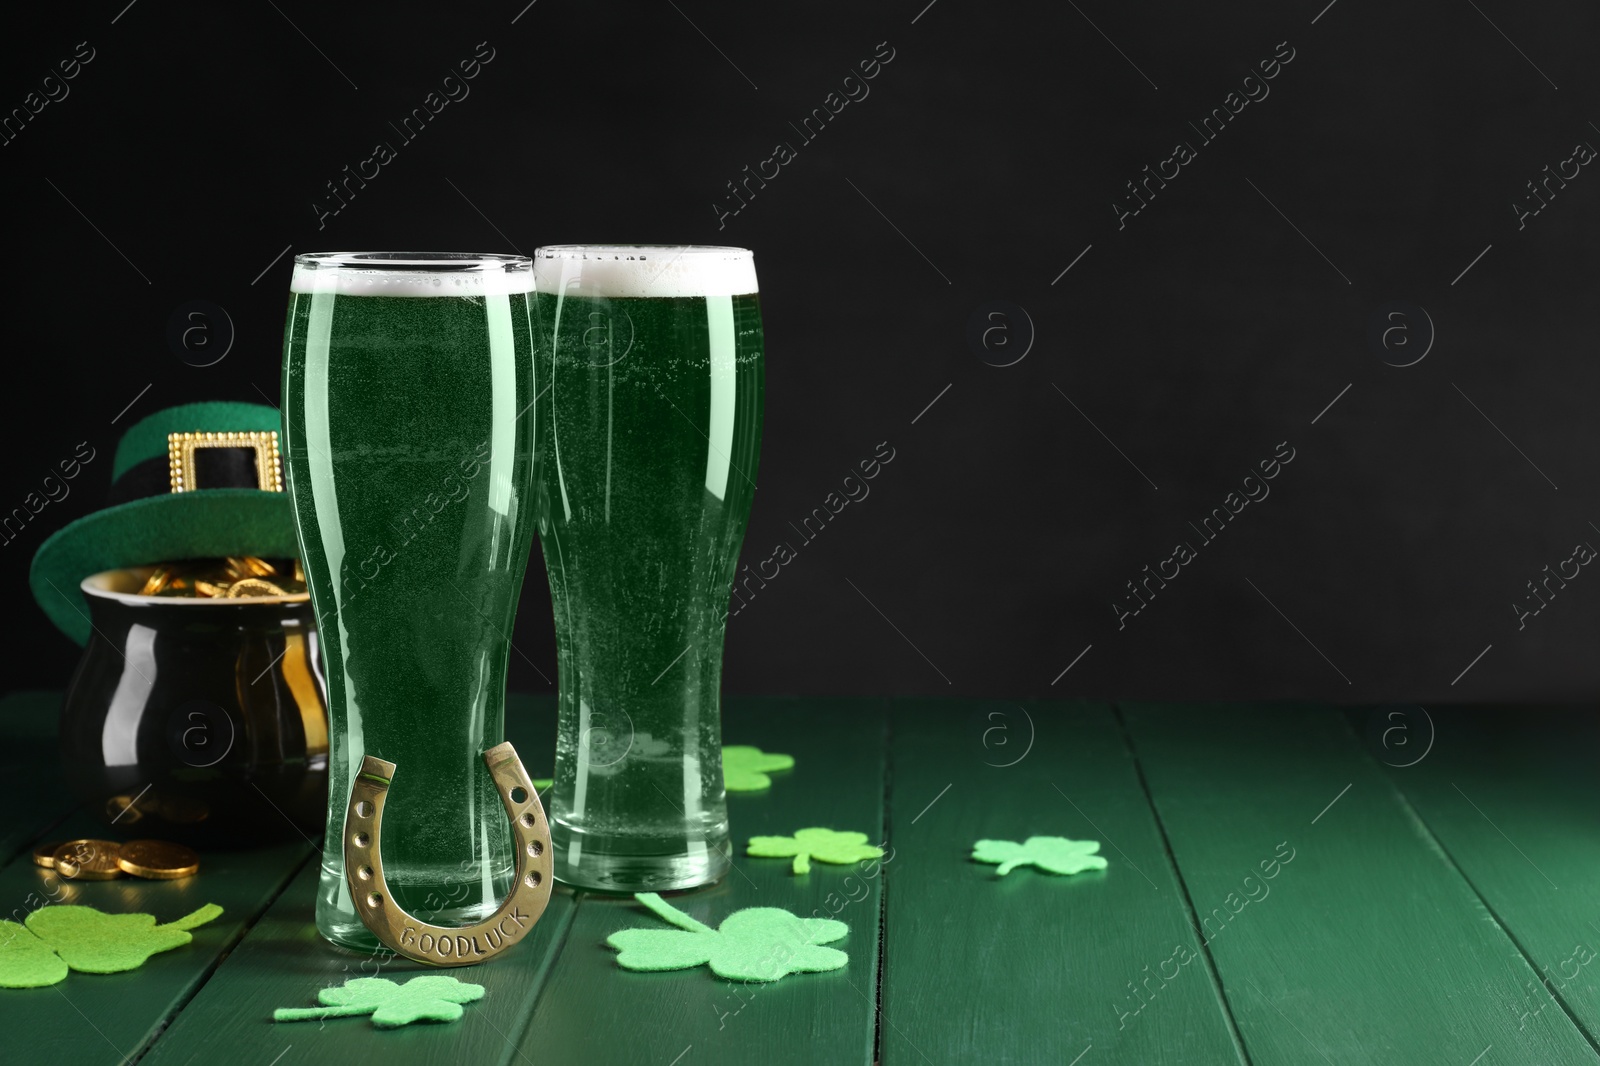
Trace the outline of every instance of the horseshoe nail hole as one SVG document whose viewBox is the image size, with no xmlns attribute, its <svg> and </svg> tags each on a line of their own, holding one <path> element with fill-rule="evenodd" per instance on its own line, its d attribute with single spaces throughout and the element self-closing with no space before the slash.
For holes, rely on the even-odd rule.
<svg viewBox="0 0 1600 1066">
<path fill-rule="evenodd" d="M 369 907 L 379 907 L 383 902 L 383 896 L 375 892 L 368 895 L 367 902 Z"/>
<path fill-rule="evenodd" d="M 359 848 L 365 848 L 369 846 L 370 842 L 370 836 L 365 832 L 358 832 L 352 838 L 355 846 Z"/>
<path fill-rule="evenodd" d="M 530 871 L 524 878 L 525 883 L 531 888 L 537 888 L 542 881 L 541 874 L 537 871 Z"/>
<path fill-rule="evenodd" d="M 532 828 L 535 823 L 535 816 L 530 812 L 525 812 L 520 816 L 519 821 L 521 825 L 527 828 Z"/>
<path fill-rule="evenodd" d="M 363 881 L 368 881 L 372 879 L 373 875 L 373 869 L 369 866 L 361 866 L 357 872 L 358 878 Z"/>
<path fill-rule="evenodd" d="M 509 794 L 512 803 L 520 805 L 526 802 L 528 798 L 528 792 L 520 786 L 517 786 L 512 788 Z"/>
<path fill-rule="evenodd" d="M 535 839 L 527 844 L 527 853 L 532 857 L 537 857 L 541 855 L 543 851 L 543 844 Z"/>
<path fill-rule="evenodd" d="M 355 807 L 355 812 L 359 818 L 371 818 L 374 809 L 371 802 L 363 800 L 357 803 Z"/>
</svg>

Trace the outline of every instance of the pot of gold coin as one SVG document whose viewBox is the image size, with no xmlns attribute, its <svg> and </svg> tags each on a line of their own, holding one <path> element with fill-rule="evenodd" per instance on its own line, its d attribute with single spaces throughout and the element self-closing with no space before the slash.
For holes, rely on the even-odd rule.
<svg viewBox="0 0 1600 1066">
<path fill-rule="evenodd" d="M 328 742 L 325 691 L 311 606 L 295 560 L 236 557 L 116 569 L 92 575 L 82 582 L 93 630 L 66 695 L 60 736 L 68 781 L 105 819 L 127 833 L 199 842 L 224 838 L 236 842 L 319 835 L 326 808 Z"/>
<path fill-rule="evenodd" d="M 320 839 L 326 813 L 328 746 L 326 685 L 287 492 L 282 492 L 276 409 L 255 404 L 199 403 L 161 410 L 127 429 L 113 459 L 109 506 L 72 522 L 40 545 L 29 577 L 36 598 L 53 623 L 85 648 L 65 694 L 59 734 L 67 781 L 119 836 L 238 846 L 281 839 Z"/>
</svg>

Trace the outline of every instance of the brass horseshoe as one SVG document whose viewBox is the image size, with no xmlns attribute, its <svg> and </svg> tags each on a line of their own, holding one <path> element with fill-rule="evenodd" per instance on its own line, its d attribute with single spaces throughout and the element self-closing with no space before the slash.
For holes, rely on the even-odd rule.
<svg viewBox="0 0 1600 1066">
<path fill-rule="evenodd" d="M 516 849 L 515 878 L 511 892 L 491 917 L 470 926 L 442 927 L 423 922 L 405 911 L 391 895 L 385 880 L 381 850 L 381 825 L 387 793 L 397 765 L 367 754 L 352 789 L 345 822 L 344 841 L 345 873 L 356 911 L 368 929 L 387 947 L 414 961 L 445 968 L 483 962 L 518 942 L 541 916 L 548 903 L 553 883 L 550 833 L 541 802 L 511 743 L 506 742 L 484 751 L 483 757 L 511 822 Z M 519 788 L 526 796 L 518 803 L 511 794 Z"/>
</svg>

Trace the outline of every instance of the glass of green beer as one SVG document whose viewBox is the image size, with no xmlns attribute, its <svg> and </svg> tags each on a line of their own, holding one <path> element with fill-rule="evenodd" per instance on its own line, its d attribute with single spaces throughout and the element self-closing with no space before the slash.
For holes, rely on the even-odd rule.
<svg viewBox="0 0 1600 1066">
<path fill-rule="evenodd" d="M 455 926 L 483 919 L 508 892 L 514 869 L 508 824 L 480 753 L 503 740 L 505 671 L 514 614 L 535 528 L 531 479 L 534 440 L 531 263 L 527 257 L 446 253 L 317 253 L 296 256 L 287 320 L 283 377 L 284 457 L 325 670 L 330 712 L 329 809 L 315 921 L 322 935 L 338 945 L 374 952 L 379 946 L 352 906 L 343 867 L 342 832 L 352 781 L 366 753 L 397 763 L 383 830 L 386 878 L 397 903 L 426 921 Z"/>
<path fill-rule="evenodd" d="M 541 542 L 551 588 L 558 645 L 559 732 L 549 811 L 556 878 L 571 884 L 612 891 L 665 890 L 704 884 L 724 875 L 729 865 L 720 739 L 720 667 L 731 586 L 754 492 L 762 416 L 763 335 L 753 257 L 748 250 L 715 246 L 549 246 L 535 251 L 536 378 L 540 383 L 535 477 Z"/>
</svg>

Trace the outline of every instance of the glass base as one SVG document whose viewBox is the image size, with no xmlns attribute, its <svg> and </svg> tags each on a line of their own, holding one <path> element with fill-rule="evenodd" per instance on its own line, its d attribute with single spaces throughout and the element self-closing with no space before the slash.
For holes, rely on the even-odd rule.
<svg viewBox="0 0 1600 1066">
<path fill-rule="evenodd" d="M 437 906 L 441 899 L 466 895 L 468 887 L 458 882 L 453 885 L 431 881 L 421 887 L 390 883 L 390 888 L 397 902 L 410 913 L 431 924 L 455 927 L 475 924 L 488 918 L 499 908 L 499 900 L 510 893 L 510 871 L 495 875 L 492 884 L 496 891 L 492 899 Z M 323 865 L 316 910 L 316 923 L 319 933 L 334 946 L 369 955 L 384 955 L 393 953 L 364 924 L 351 903 L 341 870 Z"/>
<path fill-rule="evenodd" d="M 687 852 L 669 855 L 631 854 L 599 851 L 590 842 L 588 848 L 579 844 L 578 835 L 569 828 L 552 824 L 554 861 L 553 867 L 556 880 L 569 886 L 614 893 L 657 892 L 692 888 L 712 883 L 726 875 L 731 866 L 725 837 L 721 848 L 698 842 Z"/>
<path fill-rule="evenodd" d="M 392 950 L 382 944 L 354 912 L 348 914 L 338 913 L 319 916 L 318 929 L 324 938 L 336 946 L 367 955 L 389 954 Z M 450 927 L 473 925 L 486 919 L 498 909 L 497 905 L 448 908 L 428 917 L 429 923 Z"/>
</svg>

